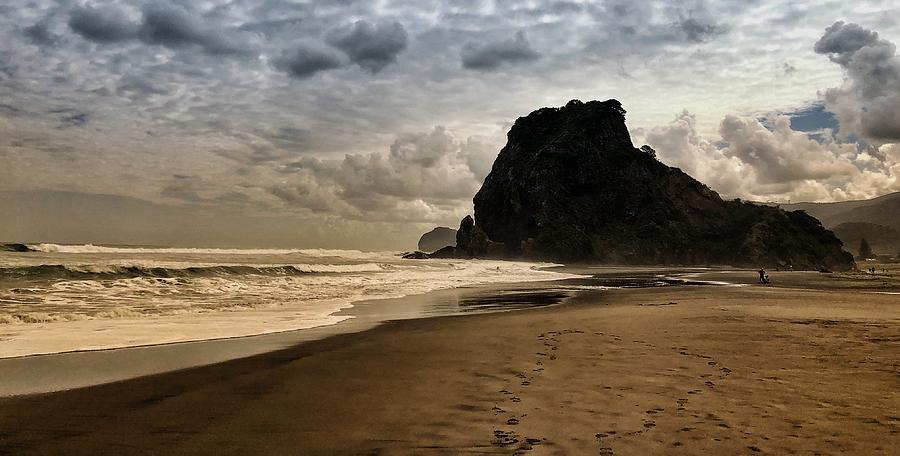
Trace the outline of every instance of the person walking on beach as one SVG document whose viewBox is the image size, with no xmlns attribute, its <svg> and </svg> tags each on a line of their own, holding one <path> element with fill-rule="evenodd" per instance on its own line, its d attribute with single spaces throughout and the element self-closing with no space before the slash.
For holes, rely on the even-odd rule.
<svg viewBox="0 0 900 456">
<path fill-rule="evenodd" d="M 762 267 L 758 272 L 759 276 L 759 283 L 765 283 L 765 271 Z"/>
</svg>

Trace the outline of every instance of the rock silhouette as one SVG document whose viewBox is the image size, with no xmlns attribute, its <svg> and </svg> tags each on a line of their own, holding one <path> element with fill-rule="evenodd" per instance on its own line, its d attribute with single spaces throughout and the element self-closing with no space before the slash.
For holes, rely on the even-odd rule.
<svg viewBox="0 0 900 456">
<path fill-rule="evenodd" d="M 575 99 L 562 108 L 543 108 L 517 120 L 508 134 L 508 143 L 500 152 L 483 185 L 474 198 L 475 217 L 464 219 L 458 232 L 455 253 L 459 256 L 511 257 L 561 261 L 582 261 L 631 264 L 676 264 L 693 265 L 724 264 L 747 266 L 790 264 L 796 268 L 845 270 L 853 267 L 853 257 L 842 250 L 842 243 L 816 219 L 801 211 L 786 212 L 777 208 L 744 202 L 723 200 L 717 193 L 680 170 L 659 162 L 652 147 L 635 148 L 625 125 L 625 111 L 617 100 L 581 102 Z"/>
<path fill-rule="evenodd" d="M 457 230 L 446 227 L 437 227 L 432 230 L 422 235 L 418 242 L 418 250 L 425 252 L 433 252 L 448 246 L 454 246 L 456 243 L 456 236 Z"/>
</svg>

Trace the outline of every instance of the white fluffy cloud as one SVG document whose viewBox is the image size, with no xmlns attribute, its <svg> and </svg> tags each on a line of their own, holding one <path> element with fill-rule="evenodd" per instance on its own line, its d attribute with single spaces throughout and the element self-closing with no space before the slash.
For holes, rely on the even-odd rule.
<svg viewBox="0 0 900 456">
<path fill-rule="evenodd" d="M 796 201 L 824 201 L 869 198 L 900 189 L 900 154 L 896 145 L 882 146 L 881 150 L 873 149 L 860 152 L 855 143 L 840 143 L 830 136 L 815 141 L 807 133 L 791 130 L 789 117 L 777 116 L 764 124 L 757 118 L 729 115 L 720 122 L 719 137 L 713 140 L 703 138 L 697 131 L 694 116 L 686 111 L 677 116 L 671 123 L 644 131 L 638 130 L 635 139 L 642 140 L 656 149 L 660 160 L 671 166 L 678 167 L 727 197 L 736 197 L 753 200 Z"/>
<path fill-rule="evenodd" d="M 900 112 L 900 62 L 893 43 L 879 37 L 878 33 L 852 23 L 836 22 L 826 30 L 814 46 L 815 52 L 826 55 L 846 73 L 843 86 L 826 90 L 820 103 L 837 118 L 840 135 L 828 128 L 807 132 L 792 130 L 790 116 L 773 114 L 763 120 L 749 116 L 726 115 L 718 126 L 718 137 L 709 135 L 705 138 L 698 132 L 696 117 L 685 111 L 668 124 L 637 132 L 637 136 L 655 148 L 662 162 L 682 169 L 726 196 L 760 200 L 827 201 L 866 198 L 900 190 Z M 862 139 L 866 143 L 858 144 L 853 137 Z"/>
<path fill-rule="evenodd" d="M 287 204 L 317 211 L 338 213 L 347 218 L 367 220 L 403 220 L 423 222 L 451 219 L 469 210 L 471 199 L 488 171 L 496 152 L 477 138 L 470 138 L 465 141 L 458 140 L 443 127 L 438 126 L 426 133 L 400 135 L 394 142 L 387 153 L 347 154 L 342 160 L 326 160 L 310 158 L 288 163 L 280 170 L 284 182 L 270 188 L 270 192 Z"/>
</svg>

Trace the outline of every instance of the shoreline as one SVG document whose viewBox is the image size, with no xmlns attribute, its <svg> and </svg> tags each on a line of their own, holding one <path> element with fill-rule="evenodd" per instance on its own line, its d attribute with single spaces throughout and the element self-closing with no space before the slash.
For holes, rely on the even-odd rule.
<svg viewBox="0 0 900 456">
<path fill-rule="evenodd" d="M 533 449 L 541 453 L 592 454 L 894 454 L 900 447 L 900 366 L 896 365 L 896 340 L 900 340 L 900 308 L 892 295 L 863 295 L 841 287 L 820 291 L 796 288 L 699 286 L 585 291 L 557 306 L 506 312 L 391 321 L 366 331 L 340 335 L 242 359 L 68 391 L 0 399 L 0 453 L 23 454 L 57 453 L 88 454 L 103 450 L 131 454 L 301 453 L 306 454 L 454 454 L 463 452 L 508 454 Z M 790 280 L 815 280 L 817 276 L 800 275 Z"/>
<path fill-rule="evenodd" d="M 439 318 L 454 313 L 427 315 L 428 309 L 443 301 L 485 294 L 496 294 L 512 290 L 538 292 L 549 287 L 558 287 L 569 278 L 543 281 L 478 284 L 438 290 L 392 298 L 362 299 L 331 315 L 346 317 L 334 324 L 268 333 L 239 336 L 87 350 L 77 350 L 0 358 L 0 371 L 4 372 L 4 380 L 0 386 L 0 398 L 49 393 L 92 386 L 181 370 L 211 365 L 273 352 L 337 335 L 363 332 L 391 321 L 422 318 Z M 472 312 L 483 313 L 507 312 L 523 309 L 519 307 Z M 557 301 L 536 304 L 542 306 L 557 305 Z M 105 366 L 96 372 L 85 367 Z M 34 378 L 40 378 L 44 383 L 35 383 Z"/>
<path fill-rule="evenodd" d="M 731 268 L 710 268 L 650 266 L 646 267 L 563 265 L 543 268 L 582 277 L 571 279 L 482 284 L 437 290 L 394 298 L 361 299 L 331 315 L 348 317 L 338 323 L 310 328 L 241 336 L 90 350 L 78 350 L 0 358 L 0 371 L 4 371 L 4 381 L 0 386 L 0 398 L 49 393 L 98 385 L 215 364 L 276 351 L 341 334 L 363 332 L 395 320 L 431 318 L 467 313 L 460 310 L 442 311 L 438 309 L 441 302 L 462 302 L 468 299 L 494 299 L 509 292 L 539 293 L 548 289 L 563 290 L 570 295 L 555 298 L 555 302 L 538 302 L 538 306 L 560 305 L 586 291 L 568 282 L 616 281 L 624 277 L 634 278 L 639 276 L 646 280 L 651 276 L 684 283 L 665 286 L 747 286 L 753 284 L 753 272 Z M 778 273 L 778 280 L 796 288 L 798 284 L 794 278 L 802 277 L 798 285 L 834 284 L 830 277 L 821 282 L 822 274 L 806 271 Z M 522 310 L 523 306 L 482 310 L 477 313 L 492 313 Z M 871 294 L 892 295 L 894 291 L 864 291 Z M 621 282 L 615 282 L 616 286 L 610 288 L 634 289 Z"/>
<path fill-rule="evenodd" d="M 363 332 L 395 320 L 434 318 L 467 313 L 460 310 L 437 310 L 441 301 L 460 302 L 480 296 L 493 300 L 507 292 L 539 293 L 548 289 L 563 290 L 568 296 L 556 297 L 554 302 L 538 302 L 538 306 L 561 305 L 586 291 L 568 282 L 603 281 L 653 276 L 665 281 L 682 281 L 668 286 L 726 286 L 741 287 L 754 285 L 753 272 L 734 268 L 669 267 L 661 266 L 631 267 L 625 266 L 556 265 L 541 268 L 582 277 L 578 278 L 471 285 L 437 290 L 394 298 L 361 299 L 331 315 L 347 318 L 334 324 L 268 333 L 209 339 L 87 350 L 78 350 L 0 358 L 0 371 L 4 371 L 4 381 L 0 386 L 0 398 L 49 393 L 98 385 L 226 362 L 280 350 L 341 334 Z M 848 288 L 834 280 L 836 276 L 808 271 L 786 272 L 777 272 L 777 281 L 768 288 L 786 287 L 802 293 L 803 289 L 816 293 L 812 286 L 841 290 Z M 869 290 L 871 283 L 857 281 L 851 288 L 868 294 L 888 296 L 898 294 L 893 288 L 877 291 Z M 494 308 L 476 311 L 481 314 L 521 310 L 524 306 L 512 306 L 508 308 Z M 616 282 L 612 288 L 633 289 L 626 284 Z M 894 286 L 900 289 L 900 280 Z"/>
</svg>

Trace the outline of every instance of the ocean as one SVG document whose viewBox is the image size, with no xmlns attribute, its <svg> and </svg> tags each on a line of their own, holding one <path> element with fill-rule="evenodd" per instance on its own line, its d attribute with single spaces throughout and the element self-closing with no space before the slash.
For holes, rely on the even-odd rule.
<svg viewBox="0 0 900 456">
<path fill-rule="evenodd" d="M 0 358 L 75 351 L 105 349 L 248 336 L 333 325 L 349 317 L 335 314 L 361 300 L 399 297 L 436 290 L 480 284 L 539 281 L 571 278 L 575 276 L 542 269 L 551 264 L 484 260 L 404 260 L 395 252 L 374 252 L 316 249 L 203 249 L 44 244 L 28 244 L 29 252 L 0 251 Z"/>
</svg>

